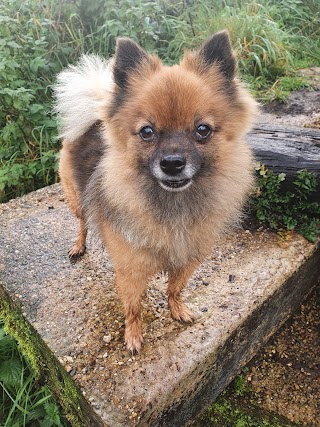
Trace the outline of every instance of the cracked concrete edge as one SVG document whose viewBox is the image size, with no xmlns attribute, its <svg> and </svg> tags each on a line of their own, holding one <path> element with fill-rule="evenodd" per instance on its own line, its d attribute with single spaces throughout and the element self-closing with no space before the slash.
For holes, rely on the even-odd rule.
<svg viewBox="0 0 320 427">
<path fill-rule="evenodd" d="M 37 378 L 44 383 L 48 385 L 50 390 L 63 409 L 65 415 L 72 427 L 97 427 L 103 425 L 100 418 L 98 417 L 80 392 L 77 386 L 35 329 L 25 318 L 22 313 L 20 305 L 11 298 L 0 281 L 0 320 L 4 322 L 5 330 L 16 339 L 21 349 L 22 353 L 28 361 Z"/>
<path fill-rule="evenodd" d="M 147 425 L 155 427 L 182 427 L 191 426 L 194 420 L 228 385 L 257 352 L 287 319 L 294 310 L 303 302 L 316 286 L 320 284 L 320 248 L 319 244 L 311 257 L 302 265 L 298 271 L 285 282 L 282 286 L 251 314 L 249 318 L 233 332 L 228 341 L 219 347 L 215 355 L 211 355 L 212 359 L 212 369 L 208 373 L 204 382 L 196 384 L 193 396 L 188 400 L 178 402 L 154 419 L 150 418 Z"/>
</svg>

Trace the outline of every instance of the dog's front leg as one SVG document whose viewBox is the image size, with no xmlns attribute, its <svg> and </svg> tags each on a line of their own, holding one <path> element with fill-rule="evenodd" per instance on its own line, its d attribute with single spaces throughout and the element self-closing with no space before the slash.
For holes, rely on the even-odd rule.
<svg viewBox="0 0 320 427">
<path fill-rule="evenodd" d="M 154 264 L 147 251 L 135 248 L 128 244 L 120 234 L 114 232 L 108 223 L 103 223 L 103 235 L 104 241 L 114 265 L 116 276 L 116 285 L 119 297 L 122 303 L 125 317 L 125 340 L 127 348 L 132 352 L 139 352 L 143 341 L 142 336 L 141 323 L 141 298 L 147 287 L 148 278 L 156 272 Z"/>
<path fill-rule="evenodd" d="M 189 264 L 182 269 L 173 270 L 168 272 L 168 304 L 171 311 L 172 318 L 183 322 L 190 323 L 195 319 L 195 315 L 191 312 L 184 303 L 181 298 L 181 292 L 186 285 L 190 276 L 198 266 L 199 262 L 194 261 Z"/>
<path fill-rule="evenodd" d="M 125 320 L 125 342 L 128 350 L 132 352 L 139 352 L 143 341 L 142 335 L 141 306 L 141 298 L 146 288 L 148 279 L 144 272 L 136 271 L 133 272 L 127 269 L 125 270 L 120 270 L 116 271 L 116 282 L 118 293 L 123 305 Z"/>
</svg>

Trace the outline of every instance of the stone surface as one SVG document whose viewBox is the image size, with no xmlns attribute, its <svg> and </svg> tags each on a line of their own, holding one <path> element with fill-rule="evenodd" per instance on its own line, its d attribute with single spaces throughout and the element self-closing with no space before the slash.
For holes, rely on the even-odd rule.
<svg viewBox="0 0 320 427">
<path fill-rule="evenodd" d="M 170 318 L 165 293 L 166 277 L 162 273 L 152 279 L 143 302 L 143 330 L 145 343 L 139 356 L 128 354 L 123 343 L 124 321 L 120 304 L 113 285 L 114 275 L 111 262 L 97 237 L 89 235 L 87 254 L 75 264 L 69 263 L 66 250 L 73 244 L 76 233 L 76 222 L 66 208 L 59 184 L 0 206 L 0 264 L 2 285 L 22 307 L 24 314 L 68 371 L 101 420 L 97 425 L 116 427 L 125 426 L 182 426 L 211 398 L 216 396 L 289 314 L 293 306 L 300 303 L 318 279 L 320 267 L 318 247 L 295 235 L 283 243 L 276 235 L 262 231 L 252 234 L 247 230 L 238 229 L 220 241 L 210 256 L 193 276 L 184 294 L 185 301 L 198 317 L 192 326 L 181 325 Z"/>
</svg>

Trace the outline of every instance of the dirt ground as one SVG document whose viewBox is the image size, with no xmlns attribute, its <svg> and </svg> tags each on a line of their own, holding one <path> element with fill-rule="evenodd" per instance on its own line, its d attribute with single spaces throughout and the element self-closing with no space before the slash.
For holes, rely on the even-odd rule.
<svg viewBox="0 0 320 427">
<path fill-rule="evenodd" d="M 280 329 L 264 348 L 256 356 L 249 365 L 249 369 L 245 376 L 245 381 L 251 391 L 243 400 L 243 404 L 249 403 L 253 399 L 256 405 L 264 409 L 278 414 L 299 425 L 316 427 L 320 427 L 320 354 L 319 350 L 320 338 L 320 287 L 318 286 L 314 293 L 286 323 Z"/>
<path fill-rule="evenodd" d="M 292 93 L 289 97 L 286 103 L 274 101 L 262 108 L 262 113 L 259 119 L 260 122 L 290 126 L 316 128 L 320 129 L 320 66 L 302 70 L 300 72 L 312 86 L 307 90 L 302 90 Z"/>
</svg>

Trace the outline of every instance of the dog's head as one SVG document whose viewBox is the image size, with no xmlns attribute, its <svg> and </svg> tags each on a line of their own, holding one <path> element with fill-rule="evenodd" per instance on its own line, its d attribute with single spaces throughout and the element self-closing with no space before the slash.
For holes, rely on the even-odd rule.
<svg viewBox="0 0 320 427">
<path fill-rule="evenodd" d="M 151 177 L 154 184 L 168 192 L 181 192 L 191 187 L 196 180 L 212 174 L 214 169 L 219 167 L 219 162 L 224 162 L 250 125 L 255 108 L 255 103 L 236 78 L 236 62 L 227 31 L 223 31 L 214 35 L 205 41 L 199 50 L 186 53 L 179 65 L 168 67 L 163 65 L 157 56 L 149 54 L 130 39 L 118 39 L 113 67 L 114 89 L 112 100 L 105 121 L 107 130 L 118 152 L 122 152 L 123 159 L 145 176 Z"/>
</svg>

